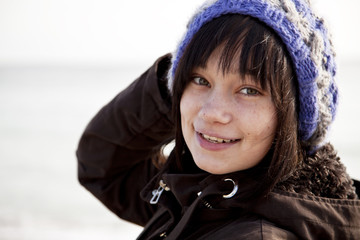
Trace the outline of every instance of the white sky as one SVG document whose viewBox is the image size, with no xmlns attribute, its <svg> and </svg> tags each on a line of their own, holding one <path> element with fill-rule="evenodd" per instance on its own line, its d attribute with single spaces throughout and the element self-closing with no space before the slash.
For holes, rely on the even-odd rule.
<svg viewBox="0 0 360 240">
<path fill-rule="evenodd" d="M 48 64 L 85 65 L 89 64 L 114 65 L 125 62 L 152 61 L 161 54 L 172 51 L 175 47 L 185 28 L 185 24 L 195 9 L 204 0 L 139 0 L 135 1 L 115 0 L 0 0 L 0 65 L 27 64 Z M 360 38 L 360 13 L 360 0 L 313 0 L 321 16 L 325 16 L 331 27 L 338 56 L 346 58 L 360 58 L 360 48 L 357 43 Z"/>
</svg>

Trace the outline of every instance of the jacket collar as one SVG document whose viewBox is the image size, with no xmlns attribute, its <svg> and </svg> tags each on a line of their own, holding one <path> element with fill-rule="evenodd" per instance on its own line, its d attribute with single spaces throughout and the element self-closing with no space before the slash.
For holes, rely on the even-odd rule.
<svg viewBox="0 0 360 240">
<path fill-rule="evenodd" d="M 350 239 L 360 235 L 360 203 L 359 199 L 337 199 L 333 198 L 312 196 L 306 193 L 302 194 L 291 192 L 278 190 L 274 190 L 268 197 L 263 199 L 253 206 L 251 212 L 260 217 L 268 220 L 276 225 L 289 230 L 304 239 L 310 239 L 320 234 L 324 238 L 333 238 L 345 236 L 345 239 Z M 256 184 L 255 180 L 244 177 L 241 173 L 235 173 L 224 175 L 213 175 L 203 172 L 199 173 L 183 174 L 161 172 L 148 184 L 142 192 L 142 196 L 146 201 L 150 201 L 153 196 L 153 190 L 159 188 L 159 181 L 162 179 L 170 191 L 159 198 L 159 204 L 166 208 L 171 212 L 174 212 L 173 216 L 180 216 L 181 222 L 176 228 L 175 234 L 180 234 L 182 230 L 191 218 L 196 207 L 201 203 L 201 199 L 205 199 L 209 198 L 218 200 L 217 208 L 235 210 L 246 209 L 247 205 L 242 200 L 242 196 L 253 189 L 254 185 Z M 328 181 L 324 181 L 324 176 L 320 176 L 321 172 L 316 171 L 312 164 L 307 160 L 302 168 L 289 180 L 285 183 L 290 187 L 283 188 L 291 190 L 290 186 L 297 187 L 300 185 L 307 190 L 312 188 L 294 177 L 301 176 L 309 171 L 318 174 L 321 181 L 328 183 Z M 343 171 L 340 167 L 338 159 L 329 160 L 329 149 L 325 149 L 324 156 L 320 158 L 319 155 L 314 161 L 316 164 L 323 159 L 322 164 L 323 169 L 333 169 L 338 172 Z M 224 181 L 227 177 L 237 181 L 239 187 L 237 193 L 231 199 L 224 199 L 222 196 L 227 194 L 232 191 L 233 185 L 229 182 Z M 197 194 L 201 192 L 200 198 Z M 175 204 L 177 210 L 174 211 Z M 334 164 L 337 168 L 333 168 Z M 276 189 L 283 189 L 279 187 Z"/>
<path fill-rule="evenodd" d="M 170 191 L 177 201 L 181 208 L 185 208 L 189 206 L 201 195 L 201 198 L 209 197 L 220 200 L 215 203 L 220 205 L 223 208 L 231 208 L 236 203 L 236 207 L 239 207 L 239 203 L 241 202 L 242 196 L 253 190 L 257 182 L 241 172 L 237 172 L 223 175 L 214 175 L 204 172 L 197 173 L 186 174 L 180 173 L 160 173 L 150 181 L 141 193 L 142 198 L 146 201 L 150 202 L 154 197 L 155 191 L 163 186 L 165 191 L 162 192 Z M 162 201 L 163 196 L 159 196 L 159 205 L 166 205 L 166 201 Z"/>
<path fill-rule="evenodd" d="M 314 236 L 331 239 L 345 237 L 344 239 L 353 239 L 360 235 L 360 201 L 357 199 L 352 200 L 346 199 L 335 199 L 311 196 L 274 190 L 268 197 L 261 200 L 251 208 L 252 214 L 268 220 L 278 226 L 287 229 L 303 239 L 314 239 Z M 169 195 L 174 196 L 172 200 L 176 199 L 179 207 L 178 210 L 182 212 L 176 226 L 171 235 L 175 239 L 179 236 L 190 220 L 194 215 L 195 210 L 201 204 L 204 199 L 215 197 L 218 201 L 217 210 L 222 210 L 223 215 L 217 217 L 228 218 L 230 214 L 241 214 L 242 210 L 246 209 L 247 205 L 242 200 L 242 195 L 251 190 L 255 183 L 250 180 L 245 178 L 239 173 L 224 175 L 211 175 L 206 173 L 188 174 L 175 174 L 165 173 L 158 176 L 151 184 L 152 190 L 158 187 L 156 183 L 161 178 L 170 190 L 172 194 L 166 194 L 160 197 L 159 204 L 171 211 L 175 209 L 169 206 Z M 242 181 L 237 192 L 234 197 L 227 199 L 221 197 L 232 191 L 233 187 L 231 182 L 223 181 L 227 178 L 230 178 Z M 147 193 L 147 200 L 151 199 L 152 195 L 152 191 Z M 179 216 L 180 212 L 172 214 Z M 201 192 L 200 196 L 197 195 Z"/>
</svg>

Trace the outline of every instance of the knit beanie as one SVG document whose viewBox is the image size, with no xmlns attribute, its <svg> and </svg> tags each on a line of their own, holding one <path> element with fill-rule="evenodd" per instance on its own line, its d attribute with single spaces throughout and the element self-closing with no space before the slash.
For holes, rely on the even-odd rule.
<svg viewBox="0 0 360 240">
<path fill-rule="evenodd" d="M 298 82 L 298 90 L 299 110 L 298 114 L 299 126 L 298 130 L 300 138 L 308 147 L 312 149 L 320 147 L 323 143 L 325 139 L 327 130 L 334 119 L 338 98 L 338 91 L 335 82 L 336 67 L 334 59 L 334 51 L 328 31 L 323 20 L 315 15 L 310 6 L 309 0 L 207 0 L 197 11 L 188 24 L 186 32 L 172 57 L 172 62 L 168 78 L 168 86 L 171 93 L 172 91 L 174 77 L 179 61 L 184 53 L 187 46 L 193 37 L 202 26 L 213 19 L 226 14 L 236 14 L 247 15 L 256 18 L 274 30 L 282 40 L 287 49 L 292 60 L 293 66 Z"/>
</svg>

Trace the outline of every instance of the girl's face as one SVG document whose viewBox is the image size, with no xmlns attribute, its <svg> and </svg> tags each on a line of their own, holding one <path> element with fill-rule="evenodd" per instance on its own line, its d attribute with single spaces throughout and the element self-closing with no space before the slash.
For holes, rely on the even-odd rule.
<svg viewBox="0 0 360 240">
<path fill-rule="evenodd" d="M 270 93 L 262 89 L 260 85 L 254 82 L 251 76 L 241 77 L 237 71 L 231 71 L 224 75 L 222 70 L 218 68 L 220 50 L 215 50 L 208 60 L 205 68 L 195 68 L 192 73 L 192 79 L 185 89 L 180 102 L 181 123 L 183 136 L 197 166 L 201 169 L 213 174 L 223 174 L 248 169 L 258 164 L 267 153 L 273 142 L 277 124 L 276 110 Z"/>
</svg>

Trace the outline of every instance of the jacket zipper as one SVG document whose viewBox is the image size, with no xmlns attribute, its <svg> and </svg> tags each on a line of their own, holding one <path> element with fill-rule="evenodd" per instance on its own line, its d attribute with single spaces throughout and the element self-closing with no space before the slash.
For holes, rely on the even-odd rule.
<svg viewBox="0 0 360 240">
<path fill-rule="evenodd" d="M 207 201 L 203 199 L 201 199 L 202 202 L 204 206 L 210 209 L 212 209 L 213 208 L 211 204 Z"/>
<path fill-rule="evenodd" d="M 200 199 L 203 205 L 208 208 L 210 209 L 214 208 L 213 207 L 209 202 L 204 199 Z M 198 197 L 200 197 L 202 193 L 201 191 L 197 193 Z"/>
</svg>

